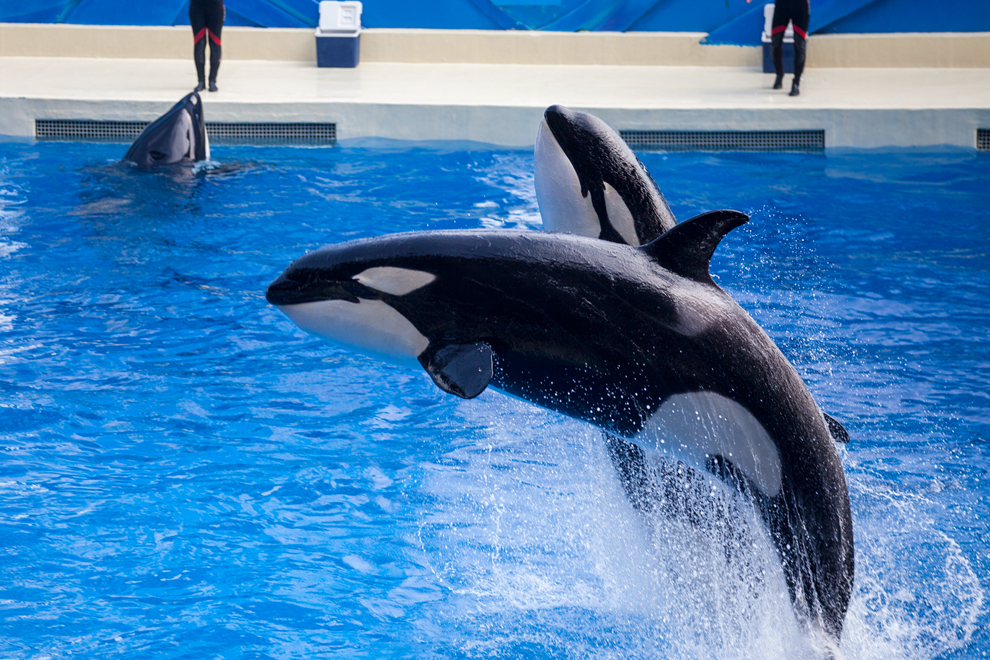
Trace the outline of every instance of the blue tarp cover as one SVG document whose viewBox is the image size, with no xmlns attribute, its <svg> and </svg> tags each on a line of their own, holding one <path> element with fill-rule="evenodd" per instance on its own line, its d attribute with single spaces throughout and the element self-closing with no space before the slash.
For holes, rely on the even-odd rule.
<svg viewBox="0 0 990 660">
<path fill-rule="evenodd" d="M 765 0 L 613 0 L 433 0 L 425 3 L 406 0 L 363 0 L 363 27 L 378 28 L 498 29 L 577 31 L 689 31 L 709 33 L 706 43 L 757 45 L 760 40 Z M 811 0 L 810 33 L 970 32 L 990 31 L 990 0 L 941 0 L 936 3 L 925 0 Z M 0 22 L 93 24 L 100 25 L 188 25 L 188 0 L 158 0 L 149 3 L 130 0 L 0 0 Z M 262 27 L 315 27 L 318 22 L 318 0 L 227 0 L 227 25 Z"/>
</svg>

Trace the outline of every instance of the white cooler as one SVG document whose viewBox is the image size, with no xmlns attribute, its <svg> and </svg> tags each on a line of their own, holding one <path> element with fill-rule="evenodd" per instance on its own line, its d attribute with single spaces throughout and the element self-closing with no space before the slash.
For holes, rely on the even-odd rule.
<svg viewBox="0 0 990 660">
<path fill-rule="evenodd" d="M 319 3 L 320 20 L 316 31 L 317 63 L 318 67 L 356 67 L 359 61 L 362 3 L 355 0 L 347 0 L 341 1 L 325 0 Z"/>
</svg>

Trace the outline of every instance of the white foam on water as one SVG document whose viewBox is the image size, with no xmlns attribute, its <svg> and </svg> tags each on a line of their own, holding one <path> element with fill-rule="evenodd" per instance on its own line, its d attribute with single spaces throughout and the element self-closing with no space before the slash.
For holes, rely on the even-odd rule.
<svg viewBox="0 0 990 660">
<path fill-rule="evenodd" d="M 460 407 L 469 428 L 487 427 L 479 437 L 467 438 L 435 465 L 427 466 L 423 487 L 429 505 L 420 513 L 419 560 L 445 597 L 418 610 L 420 631 L 441 631 L 428 643 L 469 655 L 687 659 L 822 658 L 826 651 L 795 620 L 778 558 L 754 509 L 748 503 L 735 501 L 733 530 L 726 531 L 723 515 L 733 495 L 713 479 L 714 499 L 698 503 L 702 521 L 696 525 L 636 511 L 626 498 L 598 430 L 499 395 L 484 395 L 482 406 Z M 899 518 L 898 508 L 916 511 L 900 494 L 886 493 L 892 505 L 881 510 L 871 501 L 869 518 L 856 508 L 865 486 L 853 482 L 857 540 L 856 587 L 838 657 L 927 660 L 966 643 L 985 607 L 979 579 L 958 546 L 921 517 Z M 937 565 L 914 565 L 921 548 Z"/>
<path fill-rule="evenodd" d="M 517 423 L 492 429 L 488 445 L 465 445 L 452 452 L 450 466 L 435 466 L 426 485 L 438 508 L 427 512 L 420 537 L 434 576 L 450 593 L 444 608 L 457 645 L 493 653 L 518 653 L 520 644 L 565 649 L 567 657 L 642 657 L 725 658 L 778 657 L 786 650 L 788 657 L 803 657 L 804 639 L 791 611 L 783 576 L 773 550 L 762 531 L 744 536 L 747 547 L 735 547 L 729 560 L 719 534 L 714 505 L 710 528 L 702 529 L 661 516 L 646 518 L 627 501 L 597 430 L 541 411 L 515 409 L 526 404 L 503 400 L 512 413 L 497 416 Z"/>
<path fill-rule="evenodd" d="M 843 648 L 849 658 L 880 659 L 896 657 L 923 660 L 941 657 L 947 652 L 964 648 L 977 632 L 980 619 L 986 614 L 986 594 L 975 568 L 959 544 L 937 525 L 949 517 L 924 491 L 880 479 L 863 472 L 851 479 L 857 554 L 856 587 L 847 618 Z"/>
</svg>

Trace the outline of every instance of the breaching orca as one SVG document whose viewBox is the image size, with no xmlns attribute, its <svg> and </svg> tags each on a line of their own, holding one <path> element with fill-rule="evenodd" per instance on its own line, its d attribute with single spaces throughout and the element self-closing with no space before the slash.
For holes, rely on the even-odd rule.
<svg viewBox="0 0 990 660">
<path fill-rule="evenodd" d="M 192 92 L 177 103 L 170 110 L 146 127 L 126 152 L 124 160 L 144 169 L 150 169 L 158 166 L 207 160 L 210 156 L 208 138 L 205 125 L 202 102 L 197 92 Z"/>
<path fill-rule="evenodd" d="M 750 493 L 777 549 L 798 615 L 838 641 L 852 588 L 854 560 L 850 505 L 842 464 L 822 414 L 797 372 L 756 322 L 709 277 L 709 258 L 725 234 L 749 219 L 735 211 L 714 211 L 679 224 L 642 248 L 562 233 L 493 231 L 400 234 L 324 247 L 295 260 L 268 288 L 267 299 L 304 330 L 385 359 L 423 367 L 441 389 L 467 399 L 479 395 L 489 384 L 531 402 L 589 422 L 645 448 L 660 451 L 716 475 Z"/>
</svg>

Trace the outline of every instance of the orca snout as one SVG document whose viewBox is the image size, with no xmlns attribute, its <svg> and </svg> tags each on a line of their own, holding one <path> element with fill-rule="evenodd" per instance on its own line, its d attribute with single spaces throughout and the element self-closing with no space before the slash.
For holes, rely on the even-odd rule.
<svg viewBox="0 0 990 660">
<path fill-rule="evenodd" d="M 545 110 L 544 119 L 550 121 L 557 119 L 567 118 L 574 113 L 567 107 L 557 104 L 555 104 L 550 106 Z"/>
<path fill-rule="evenodd" d="M 291 305 L 328 300 L 346 300 L 350 302 L 356 302 L 356 297 L 348 290 L 345 284 L 329 277 L 318 269 L 308 268 L 300 268 L 291 266 L 267 287 L 266 298 L 269 303 L 279 306 Z"/>
<path fill-rule="evenodd" d="M 328 246 L 305 254 L 292 262 L 266 289 L 266 298 L 269 303 L 280 306 L 339 299 L 356 302 L 353 287 L 348 287 L 349 279 L 347 275 L 349 268 L 348 259 L 341 258 L 338 247 Z"/>
<path fill-rule="evenodd" d="M 292 303 L 297 288 L 287 275 L 289 271 L 283 273 L 267 287 L 266 294 L 266 299 L 268 303 L 279 306 Z"/>
</svg>

